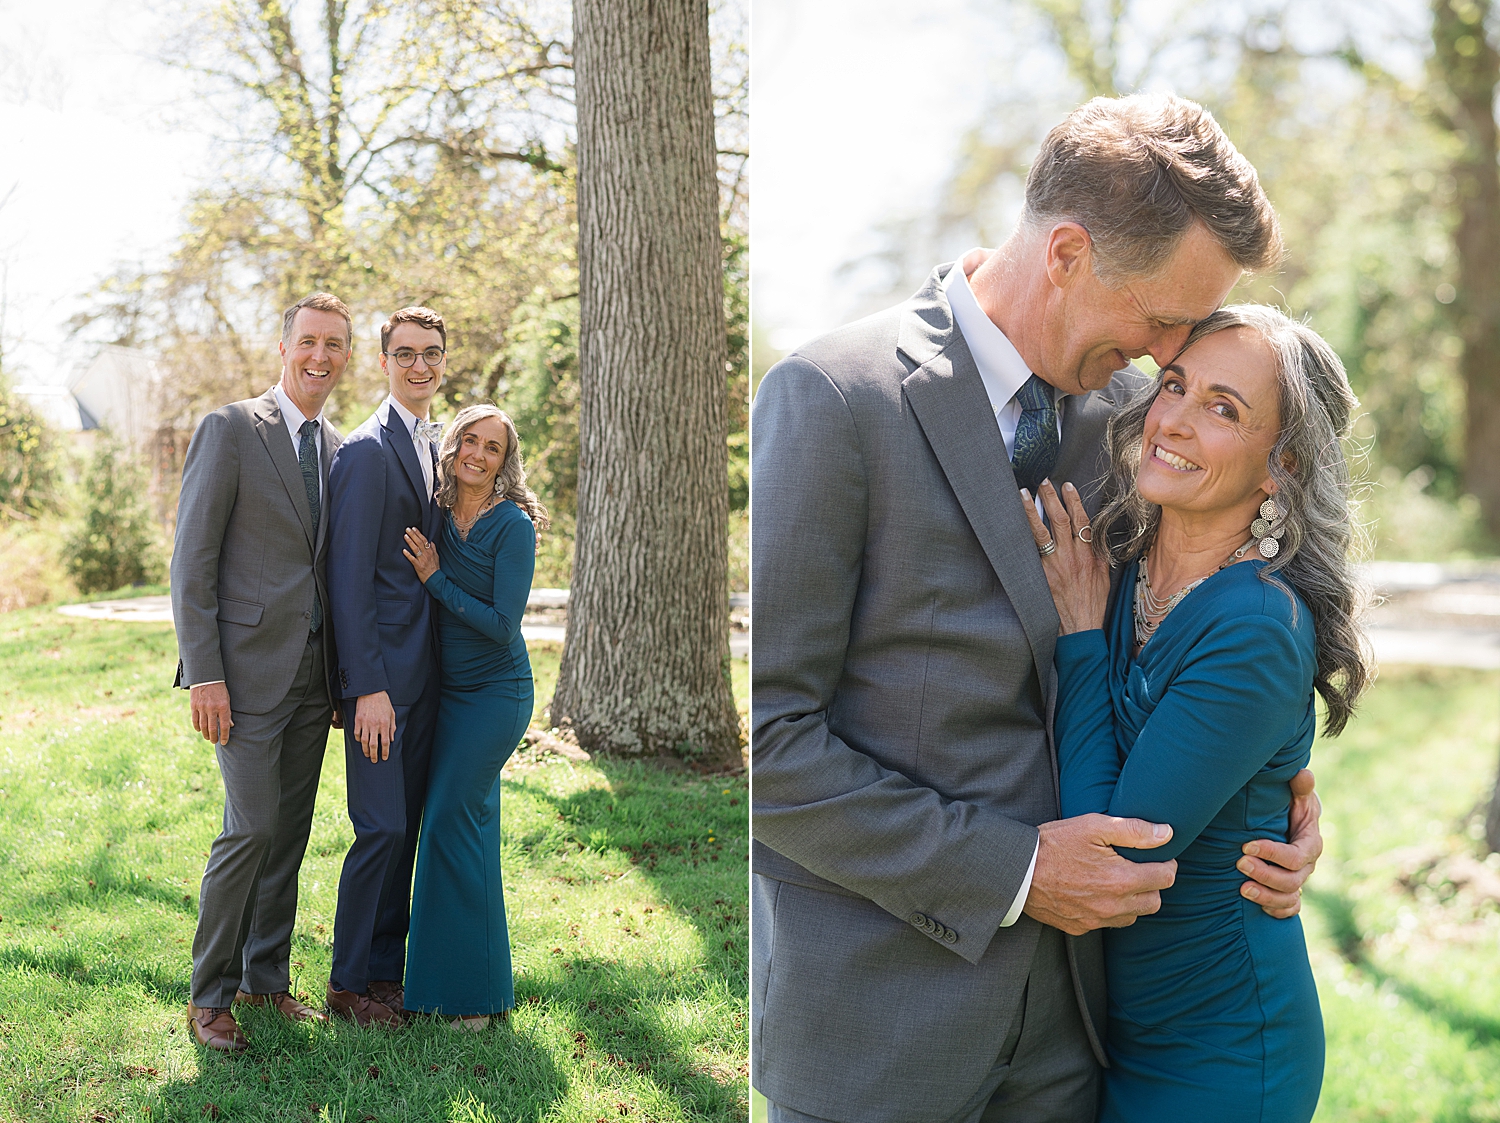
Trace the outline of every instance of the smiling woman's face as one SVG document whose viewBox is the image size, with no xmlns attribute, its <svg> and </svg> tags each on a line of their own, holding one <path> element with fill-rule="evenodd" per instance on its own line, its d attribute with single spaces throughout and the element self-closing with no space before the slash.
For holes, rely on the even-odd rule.
<svg viewBox="0 0 1500 1123">
<path fill-rule="evenodd" d="M 508 430 L 499 417 L 487 416 L 477 421 L 463 433 L 455 458 L 455 474 L 458 482 L 472 488 L 491 487 L 508 451 Z"/>
<path fill-rule="evenodd" d="M 1168 510 L 1197 515 L 1242 512 L 1247 527 L 1272 485 L 1267 469 L 1268 456 L 1279 434 L 1277 374 L 1273 352 L 1259 335 L 1244 327 L 1214 332 L 1195 343 L 1163 371 L 1161 386 L 1145 420 L 1141 465 L 1136 485 L 1143 498 Z"/>
</svg>

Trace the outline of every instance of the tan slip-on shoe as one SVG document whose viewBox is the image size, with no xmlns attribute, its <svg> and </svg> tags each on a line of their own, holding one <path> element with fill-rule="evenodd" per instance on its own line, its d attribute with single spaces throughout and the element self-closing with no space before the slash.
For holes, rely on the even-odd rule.
<svg viewBox="0 0 1500 1123">
<path fill-rule="evenodd" d="M 406 1015 L 404 1007 L 404 987 L 402 983 L 389 980 L 370 980 L 367 989 L 369 996 L 381 1003 L 391 1010 L 399 1014 Z"/>
<path fill-rule="evenodd" d="M 375 1025 L 391 1028 L 398 1028 L 403 1024 L 401 1016 L 370 995 L 337 990 L 330 983 L 327 990 L 327 1007 L 330 1014 L 351 1021 L 361 1027 Z"/>
<path fill-rule="evenodd" d="M 288 992 L 284 991 L 267 994 L 248 994 L 242 991 L 236 991 L 235 1002 L 258 1007 L 268 1005 L 274 1008 L 291 1021 L 327 1021 L 327 1017 L 324 1013 L 304 1004 Z"/>
<path fill-rule="evenodd" d="M 233 1016 L 230 1008 L 198 1007 L 190 1002 L 188 1006 L 188 1024 L 197 1041 L 205 1047 L 229 1054 L 237 1054 L 247 1049 L 249 1044 Z"/>
</svg>

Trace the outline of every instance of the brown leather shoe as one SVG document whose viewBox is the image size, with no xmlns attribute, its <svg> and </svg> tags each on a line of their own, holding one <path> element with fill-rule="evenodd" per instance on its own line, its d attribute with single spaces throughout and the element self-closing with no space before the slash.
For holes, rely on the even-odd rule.
<svg viewBox="0 0 1500 1123">
<path fill-rule="evenodd" d="M 307 1006 L 286 991 L 264 994 L 248 994 L 242 991 L 236 991 L 235 1002 L 253 1006 L 270 1005 L 291 1021 L 326 1021 L 327 1017 L 324 1013 Z"/>
<path fill-rule="evenodd" d="M 350 991 L 336 990 L 330 982 L 327 989 L 327 1006 L 330 1014 L 352 1021 L 359 1026 L 377 1025 L 389 1028 L 399 1028 L 402 1024 L 401 1016 L 378 1000 L 367 994 L 356 994 Z"/>
<path fill-rule="evenodd" d="M 369 982 L 367 990 L 370 997 L 378 1001 L 394 1012 L 405 1015 L 404 1004 L 404 987 L 402 983 L 388 980 L 373 980 Z"/>
<path fill-rule="evenodd" d="M 205 1047 L 229 1054 L 240 1053 L 247 1049 L 249 1044 L 233 1016 L 230 1008 L 198 1007 L 190 1002 L 188 1006 L 188 1024 L 197 1041 Z"/>
</svg>

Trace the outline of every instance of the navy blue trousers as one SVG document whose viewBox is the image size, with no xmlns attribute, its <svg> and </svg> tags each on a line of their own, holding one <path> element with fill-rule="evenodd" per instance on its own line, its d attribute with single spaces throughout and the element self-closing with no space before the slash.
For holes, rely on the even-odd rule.
<svg viewBox="0 0 1500 1123">
<path fill-rule="evenodd" d="M 372 764 L 353 735 L 356 699 L 344 700 L 344 717 L 348 810 L 356 838 L 344 860 L 339 887 L 330 982 L 338 989 L 364 994 L 371 980 L 403 981 L 412 874 L 425 797 L 440 696 L 439 676 L 433 673 L 416 704 L 394 707 L 397 733 L 388 758 Z"/>
</svg>

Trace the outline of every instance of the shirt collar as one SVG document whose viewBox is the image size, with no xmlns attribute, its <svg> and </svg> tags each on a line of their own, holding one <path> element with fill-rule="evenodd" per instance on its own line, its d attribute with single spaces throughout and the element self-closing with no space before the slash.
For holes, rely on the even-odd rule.
<svg viewBox="0 0 1500 1123">
<path fill-rule="evenodd" d="M 402 418 L 409 434 L 415 435 L 416 424 L 420 419 L 405 407 L 392 395 L 388 395 L 386 401 Z"/>
<path fill-rule="evenodd" d="M 957 325 L 974 359 L 994 412 L 998 413 L 1016 394 L 1032 373 L 1014 346 L 995 323 L 981 309 L 973 293 L 963 269 L 961 257 L 949 271 L 943 282 L 944 290 Z"/>
<path fill-rule="evenodd" d="M 303 423 L 308 419 L 293 402 L 279 381 L 274 385 L 274 390 L 283 419 L 288 429 L 294 433 L 298 433 Z M 321 410 L 313 420 L 319 421 L 320 432 L 323 422 Z"/>
</svg>

